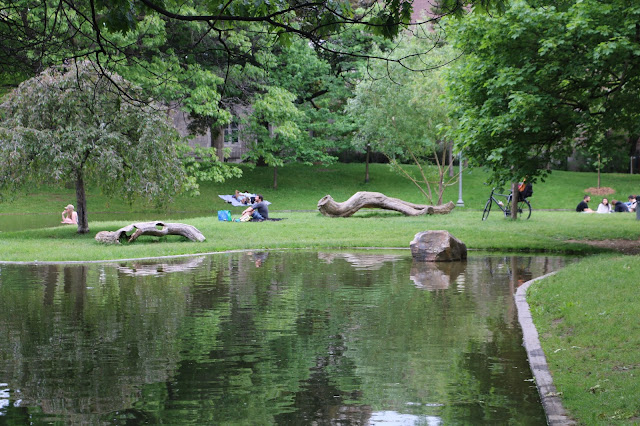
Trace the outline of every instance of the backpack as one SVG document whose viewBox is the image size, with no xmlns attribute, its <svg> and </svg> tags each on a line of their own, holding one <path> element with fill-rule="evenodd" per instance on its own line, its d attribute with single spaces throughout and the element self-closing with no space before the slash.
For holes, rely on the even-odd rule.
<svg viewBox="0 0 640 426">
<path fill-rule="evenodd" d="M 519 198 L 521 199 L 525 199 L 533 195 L 532 183 L 524 183 L 520 185 L 519 186 Z"/>
<path fill-rule="evenodd" d="M 231 221 L 231 212 L 228 210 L 221 210 L 217 212 L 218 214 L 218 220 L 221 221 Z"/>
</svg>

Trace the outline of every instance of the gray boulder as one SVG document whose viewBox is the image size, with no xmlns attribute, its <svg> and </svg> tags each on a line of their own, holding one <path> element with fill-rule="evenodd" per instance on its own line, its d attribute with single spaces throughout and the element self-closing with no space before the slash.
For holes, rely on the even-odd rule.
<svg viewBox="0 0 640 426">
<path fill-rule="evenodd" d="M 455 261 L 466 259 L 467 255 L 467 249 L 465 244 L 445 230 L 433 230 L 431 231 L 425 231 L 417 233 L 410 245 L 413 258 L 418 261 L 436 262 Z"/>
</svg>

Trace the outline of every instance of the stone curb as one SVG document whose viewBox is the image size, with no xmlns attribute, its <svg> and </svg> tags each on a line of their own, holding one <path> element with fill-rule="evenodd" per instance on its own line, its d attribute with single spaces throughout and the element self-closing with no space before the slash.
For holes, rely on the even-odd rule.
<svg viewBox="0 0 640 426">
<path fill-rule="evenodd" d="M 529 362 L 538 390 L 547 419 L 548 425 L 576 425 L 575 421 L 569 418 L 556 391 L 548 366 L 545 355 L 539 340 L 539 336 L 532 319 L 528 303 L 526 300 L 526 292 L 530 285 L 537 281 L 548 277 L 554 274 L 553 272 L 527 282 L 518 288 L 514 297 L 517 309 L 519 322 L 522 329 L 524 346 L 526 350 Z"/>
</svg>

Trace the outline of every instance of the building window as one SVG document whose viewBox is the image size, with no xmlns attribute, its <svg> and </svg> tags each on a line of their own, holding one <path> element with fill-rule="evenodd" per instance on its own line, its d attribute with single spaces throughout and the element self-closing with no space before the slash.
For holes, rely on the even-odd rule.
<svg viewBox="0 0 640 426">
<path fill-rule="evenodd" d="M 224 130 L 224 144 L 234 144 L 239 142 L 239 131 L 237 122 L 233 121 L 226 126 Z"/>
</svg>

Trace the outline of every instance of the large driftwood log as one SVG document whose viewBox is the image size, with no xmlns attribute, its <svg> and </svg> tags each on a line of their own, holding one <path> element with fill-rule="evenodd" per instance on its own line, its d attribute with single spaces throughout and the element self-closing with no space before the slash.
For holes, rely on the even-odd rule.
<svg viewBox="0 0 640 426">
<path fill-rule="evenodd" d="M 122 228 L 114 232 L 106 231 L 99 232 L 95 237 L 96 240 L 103 243 L 118 244 L 122 241 L 131 242 L 138 238 L 139 236 L 144 235 L 158 236 L 159 237 L 169 235 L 181 235 L 193 241 L 197 241 L 201 242 L 206 239 L 198 229 L 190 225 L 179 223 L 166 223 L 157 221 L 155 222 L 135 223 Z"/>
<path fill-rule="evenodd" d="M 341 203 L 335 202 L 331 196 L 327 195 L 318 201 L 318 208 L 321 213 L 326 216 L 337 217 L 349 217 L 362 208 L 377 208 L 397 211 L 408 216 L 415 216 L 427 214 L 447 214 L 455 208 L 455 204 L 451 201 L 446 204 L 438 206 L 413 204 L 396 198 L 388 197 L 382 193 L 361 191 L 355 194 L 346 201 Z"/>
</svg>

